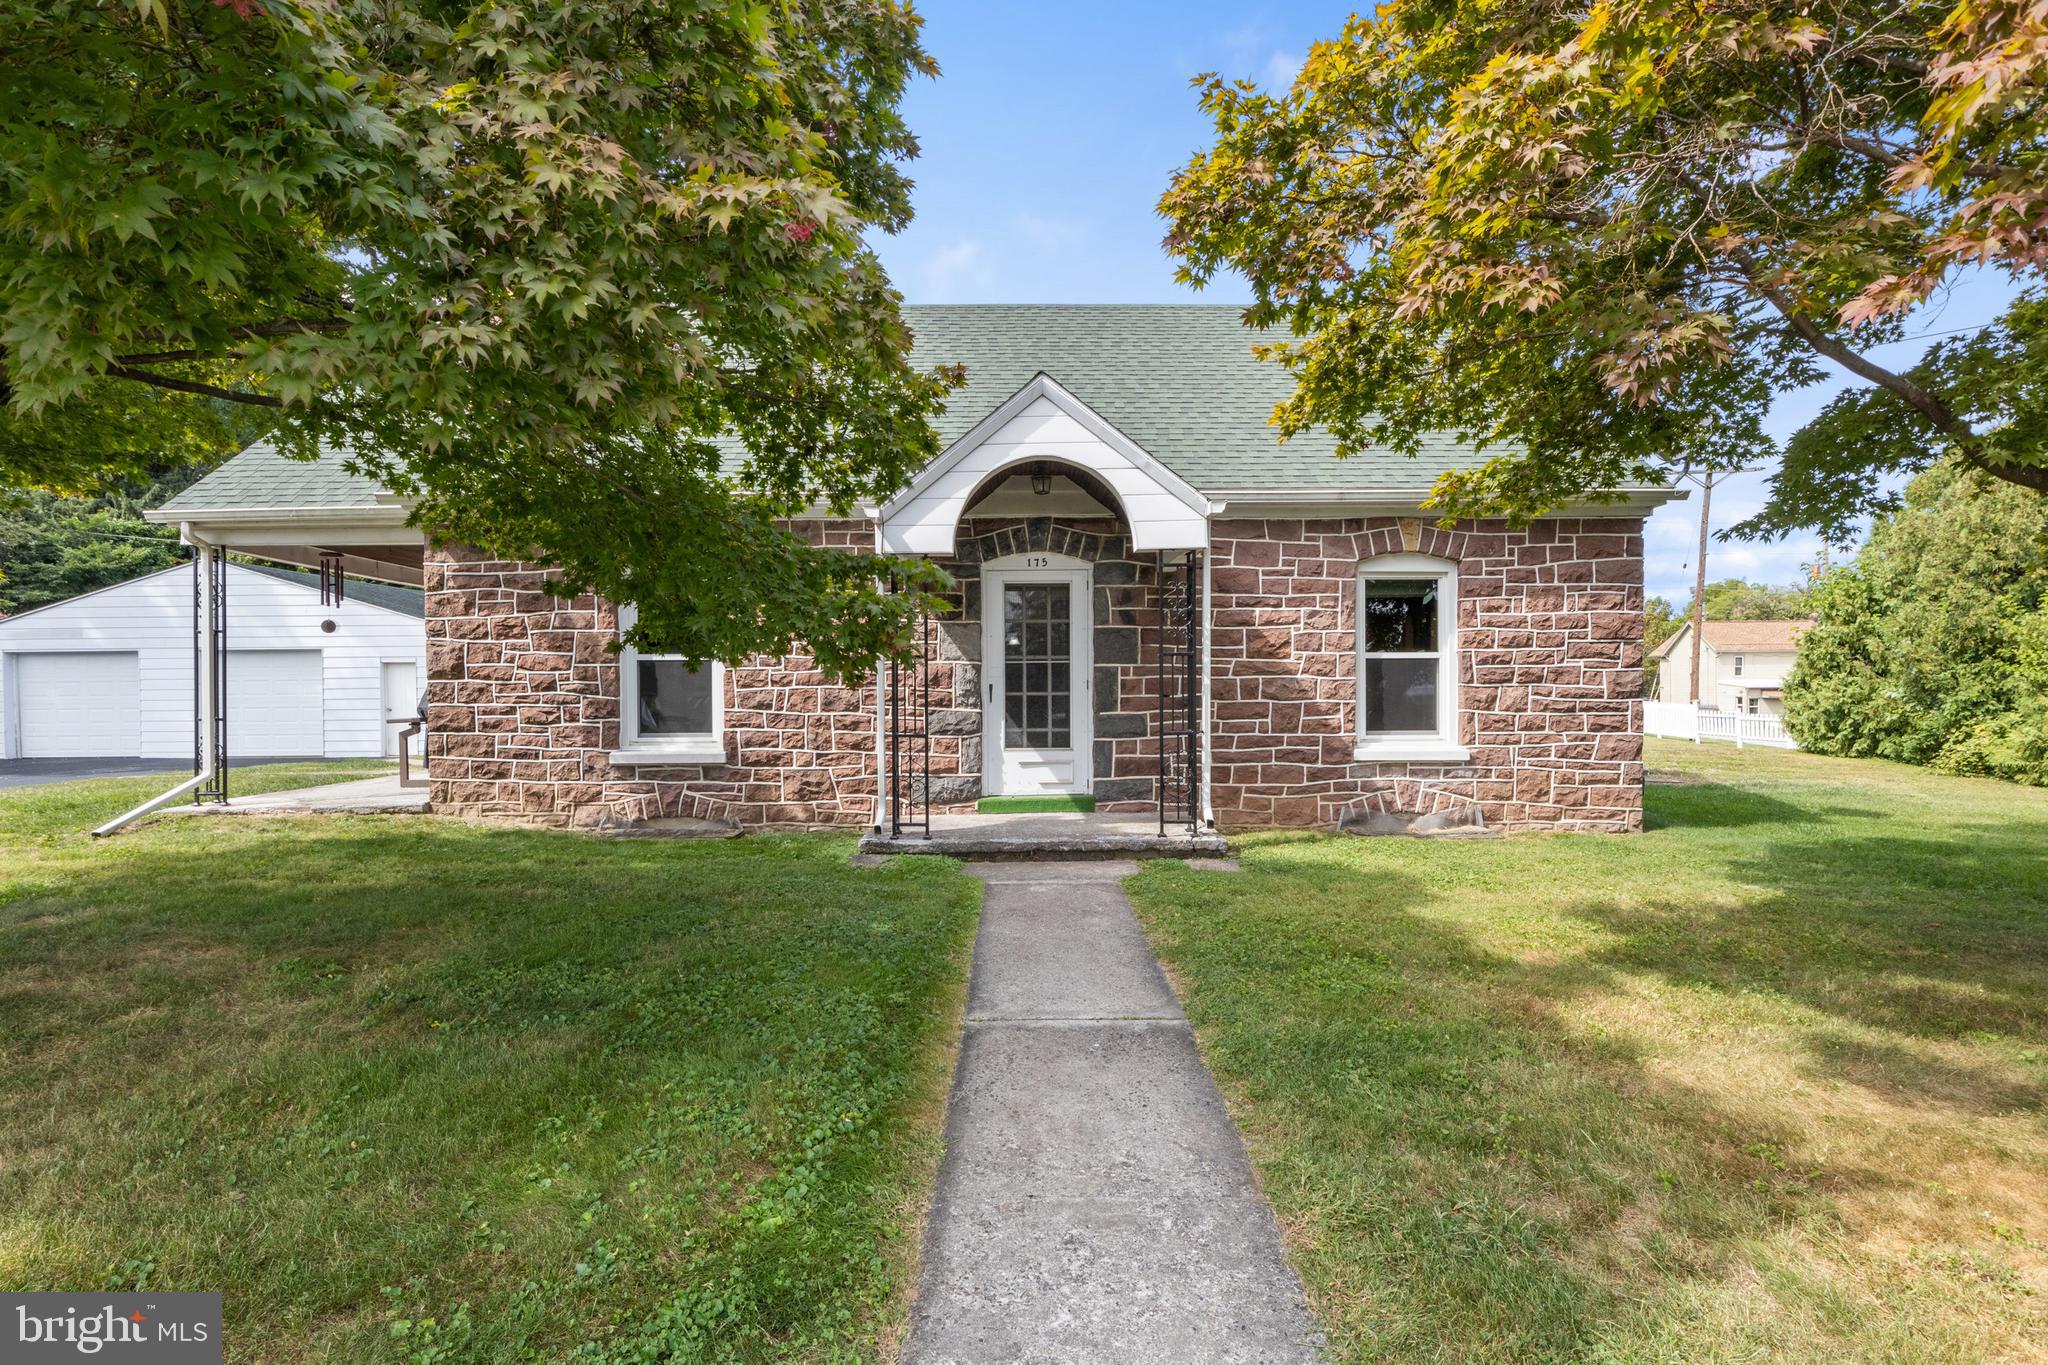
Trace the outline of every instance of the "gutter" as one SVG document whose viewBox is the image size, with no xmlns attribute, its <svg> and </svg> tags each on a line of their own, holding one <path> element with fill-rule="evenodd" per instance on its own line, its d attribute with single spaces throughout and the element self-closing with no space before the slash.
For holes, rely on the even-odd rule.
<svg viewBox="0 0 2048 1365">
<path fill-rule="evenodd" d="M 1399 515 L 1433 515 L 1421 505 L 1432 495 L 1433 488 L 1399 488 L 1354 490 L 1295 488 L 1222 488 L 1206 490 L 1218 515 L 1228 506 L 1234 515 L 1255 515 L 1255 509 L 1267 507 L 1290 509 L 1326 509 Z M 1684 489 L 1639 486 L 1610 490 L 1620 496 L 1616 502 L 1579 501 L 1544 515 L 1614 515 L 1651 508 L 1689 496 Z"/>
<path fill-rule="evenodd" d="M 203 771 L 170 790 L 148 800 L 91 831 L 91 836 L 96 839 L 110 836 L 135 820 L 193 791 L 213 777 L 210 752 L 205 759 L 206 765 Z"/>
<path fill-rule="evenodd" d="M 168 505 L 143 511 L 143 520 L 160 524 L 191 522 L 229 523 L 349 518 L 372 522 L 402 525 L 411 512 L 410 504 L 386 503 L 310 506 L 236 507 L 211 509 Z"/>
<path fill-rule="evenodd" d="M 189 779 L 91 830 L 94 839 L 109 837 L 137 819 L 189 793 L 216 776 L 219 753 L 211 725 L 218 699 L 214 693 L 213 645 L 217 621 L 213 613 L 225 611 L 225 603 L 206 590 L 203 616 L 195 602 L 194 625 L 198 636 L 194 648 L 204 650 L 208 666 L 202 668 L 199 656 L 195 653 L 193 703 L 195 726 L 199 731 L 197 772 Z M 219 547 L 193 537 L 187 532 L 185 538 L 195 551 L 192 563 L 197 583 L 205 583 L 225 552 Z"/>
</svg>

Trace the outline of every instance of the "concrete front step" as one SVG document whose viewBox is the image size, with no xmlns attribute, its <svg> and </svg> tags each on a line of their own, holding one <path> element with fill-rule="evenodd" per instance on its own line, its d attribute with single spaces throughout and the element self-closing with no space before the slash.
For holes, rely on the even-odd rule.
<svg viewBox="0 0 2048 1365">
<path fill-rule="evenodd" d="M 923 833 L 874 831 L 859 841 L 861 853 L 937 853 L 946 857 L 975 857 L 979 860 L 1018 860 L 1022 857 L 1213 857 L 1230 850 L 1220 834 L 1210 828 L 1190 836 L 1187 825 L 1169 825 L 1161 838 L 1157 813 L 1132 810 L 1046 810 L 1023 814 L 934 814 L 930 838 Z"/>
<path fill-rule="evenodd" d="M 1184 826 L 1170 826 L 1166 836 L 1159 835 L 1156 814 L 1052 812 L 1044 813 L 936 815 L 929 836 L 908 832 L 894 837 L 885 831 L 870 832 L 859 844 L 865 854 L 924 854 L 988 860 L 1218 856 L 1228 851 L 1224 837 L 1210 830 L 1189 836 Z"/>
<path fill-rule="evenodd" d="M 1008 839 L 994 837 L 924 838 L 909 834 L 900 838 L 871 834 L 862 838 L 858 850 L 865 855 L 929 855 L 995 861 L 1046 859 L 1180 858 L 1215 857 L 1226 854 L 1229 848 L 1221 836 L 1211 834 L 1193 838 L 1145 838 L 1116 836 L 1054 840 Z"/>
</svg>

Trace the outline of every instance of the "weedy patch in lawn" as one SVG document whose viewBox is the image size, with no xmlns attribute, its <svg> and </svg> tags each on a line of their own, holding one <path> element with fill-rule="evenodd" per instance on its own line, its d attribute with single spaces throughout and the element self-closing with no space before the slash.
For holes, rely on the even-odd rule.
<svg viewBox="0 0 2048 1365">
<path fill-rule="evenodd" d="M 1240 1119 L 1338 1356 L 1346 1360 L 2036 1360 L 2048 1349 L 2048 838 L 2048 793 L 1864 761 L 1672 744 L 1652 746 L 1651 762 L 1688 780 L 1649 789 L 1650 832 L 1640 837 L 1550 836 L 1471 844 L 1264 835 L 1240 841 L 1241 875 L 1218 879 L 1155 863 L 1128 885 Z"/>
<path fill-rule="evenodd" d="M 24 1288 L 220 1289 L 231 1360 L 763 1359 L 860 1357 L 885 1350 L 899 1328 L 957 1028 L 979 888 L 944 859 L 905 859 L 878 870 L 851 869 L 840 837 L 625 843 L 414 818 L 172 819 L 95 846 L 80 831 L 145 794 L 151 778 L 0 795 L 0 1214 L 0 1281 Z"/>
</svg>

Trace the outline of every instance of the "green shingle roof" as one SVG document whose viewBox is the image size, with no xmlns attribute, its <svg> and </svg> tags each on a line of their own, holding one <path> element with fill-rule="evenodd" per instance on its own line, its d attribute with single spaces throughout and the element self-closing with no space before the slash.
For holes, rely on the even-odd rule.
<svg viewBox="0 0 2048 1365">
<path fill-rule="evenodd" d="M 943 448 L 1043 371 L 1203 494 L 1248 489 L 1366 491 L 1425 488 L 1441 470 L 1477 462 L 1474 449 L 1445 435 L 1427 442 L 1413 461 L 1390 450 L 1369 450 L 1339 460 L 1332 437 L 1321 431 L 1306 432 L 1281 445 L 1269 420 L 1273 408 L 1291 389 L 1291 378 L 1279 365 L 1254 359 L 1250 348 L 1265 335 L 1246 328 L 1236 306 L 1138 305 L 947 305 L 904 308 L 915 338 L 913 360 L 920 368 L 960 363 L 968 376 L 938 424 Z M 371 479 L 349 472 L 334 455 L 310 464 L 288 459 L 259 442 L 163 505 L 163 512 L 265 508 L 341 508 L 377 506 L 379 486 Z"/>
<path fill-rule="evenodd" d="M 267 442 L 257 442 L 160 506 L 158 512 L 270 508 L 364 508 L 377 506 L 382 489 L 378 481 L 345 469 L 339 452 L 311 462 L 288 459 Z"/>
<path fill-rule="evenodd" d="M 1375 490 L 1425 488 L 1441 470 L 1476 462 L 1473 448 L 1444 437 L 1429 442 L 1414 461 L 1389 450 L 1367 451 L 1339 460 L 1334 439 L 1321 430 L 1302 433 L 1282 445 L 1268 418 L 1293 385 L 1282 366 L 1252 358 L 1253 344 L 1281 336 L 1245 328 L 1238 306 L 1138 305 L 965 305 L 907 307 L 903 313 L 915 336 L 913 359 L 921 368 L 956 362 L 967 367 L 967 385 L 955 393 L 939 428 L 943 445 L 950 444 L 1042 370 L 1201 493 L 1247 489 Z"/>
</svg>

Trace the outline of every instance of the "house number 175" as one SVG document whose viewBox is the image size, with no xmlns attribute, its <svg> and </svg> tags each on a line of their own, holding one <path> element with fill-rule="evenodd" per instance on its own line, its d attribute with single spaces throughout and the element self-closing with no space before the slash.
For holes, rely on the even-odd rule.
<svg viewBox="0 0 2048 1365">
<path fill-rule="evenodd" d="M 1033 568 L 1041 568 L 1050 567 L 1050 559 L 1045 556 L 1028 556 L 1026 560 L 1026 567 Z"/>
</svg>

